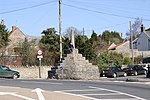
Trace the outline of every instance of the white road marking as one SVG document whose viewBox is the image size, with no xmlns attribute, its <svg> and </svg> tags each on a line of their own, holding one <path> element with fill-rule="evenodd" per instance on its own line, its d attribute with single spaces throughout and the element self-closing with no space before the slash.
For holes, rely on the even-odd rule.
<svg viewBox="0 0 150 100">
<path fill-rule="evenodd" d="M 32 92 L 36 92 L 39 99 L 40 100 L 45 100 L 44 96 L 42 96 L 44 95 L 41 93 L 45 91 L 39 88 L 35 88 L 37 89 L 32 90 Z"/>
<path fill-rule="evenodd" d="M 59 85 L 63 85 L 63 83 L 59 83 L 47 82 L 42 82 L 30 81 L 22 81 L 20 82 L 27 83 L 33 83 L 42 84 L 46 84 Z"/>
<path fill-rule="evenodd" d="M 89 99 L 94 100 L 100 100 L 95 98 L 94 98 L 81 95 L 77 94 L 68 93 L 60 91 L 53 91 L 55 92 L 65 94 L 75 96 L 77 96 Z"/>
<path fill-rule="evenodd" d="M 15 88 L 19 88 L 21 87 L 16 87 L 4 86 L 0 86 L 0 88 L 12 88 L 17 89 Z"/>
<path fill-rule="evenodd" d="M 63 92 L 70 92 L 83 91 L 100 91 L 97 89 L 85 89 L 83 90 L 60 90 Z M 57 92 L 57 91 L 56 90 L 56 92 Z"/>
<path fill-rule="evenodd" d="M 118 93 L 103 93 L 101 94 L 81 94 L 84 95 L 89 96 L 94 95 L 92 96 L 97 95 L 105 95 L 103 96 L 110 95 L 122 95 Z"/>
<path fill-rule="evenodd" d="M 120 94 L 127 95 L 127 96 L 135 98 L 139 100 L 146 100 L 146 99 L 136 96 L 129 94 L 121 92 L 114 90 L 113 90 L 102 88 L 97 87 L 89 86 L 89 88 L 96 89 L 103 90 L 111 92 L 114 92 Z"/>
<path fill-rule="evenodd" d="M 21 95 L 15 94 L 11 94 L 14 96 L 15 96 L 28 100 L 34 100 L 36 99 L 29 98 Z"/>
<path fill-rule="evenodd" d="M 10 95 L 22 98 L 28 100 L 36 100 L 34 99 L 20 95 L 14 93 L 8 92 L 0 92 L 0 95 Z"/>
<path fill-rule="evenodd" d="M 102 90 L 103 92 L 103 90 L 108 91 L 107 89 L 99 88 L 93 88 L 95 89 L 91 89 L 77 90 L 68 90 L 54 91 L 55 92 L 59 92 L 65 94 L 71 95 L 78 96 L 91 99 L 94 100 L 137 100 L 137 98 L 133 98 L 132 96 L 132 98 L 128 98 L 116 99 L 97 99 L 92 97 L 88 97 L 88 96 L 92 96 L 97 95 L 95 96 L 102 95 L 100 96 L 104 95 L 102 96 L 115 95 L 124 95 L 119 92 L 114 91 L 114 90 L 108 92 L 113 92 L 113 93 L 109 93 L 95 94 L 80 94 L 66 93 L 67 92 L 75 92 L 82 91 L 80 92 L 84 91 L 82 92 L 89 91 L 98 91 Z M 88 88 L 92 88 L 94 87 L 90 87 Z M 143 100 L 145 99 L 140 99 Z M 114 93 L 114 92 L 115 92 L 116 93 Z"/>
<path fill-rule="evenodd" d="M 144 84 L 150 85 L 150 82 L 145 82 Z"/>
</svg>

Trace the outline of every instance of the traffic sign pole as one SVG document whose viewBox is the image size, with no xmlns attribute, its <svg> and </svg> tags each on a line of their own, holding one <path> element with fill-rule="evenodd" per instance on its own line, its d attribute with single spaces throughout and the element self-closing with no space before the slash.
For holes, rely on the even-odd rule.
<svg viewBox="0 0 150 100">
<path fill-rule="evenodd" d="M 39 58 L 39 78 L 41 78 L 41 58 Z"/>
<path fill-rule="evenodd" d="M 43 50 L 38 50 L 37 55 L 38 60 L 39 58 L 39 78 L 41 78 L 41 59 L 43 58 L 42 51 Z"/>
<path fill-rule="evenodd" d="M 60 66 L 61 73 L 61 77 L 63 80 L 63 68 L 64 67 Z"/>
</svg>

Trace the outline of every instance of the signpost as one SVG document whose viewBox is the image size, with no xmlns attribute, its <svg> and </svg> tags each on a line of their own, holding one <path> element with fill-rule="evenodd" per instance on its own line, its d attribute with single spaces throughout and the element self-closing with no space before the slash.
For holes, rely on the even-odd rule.
<svg viewBox="0 0 150 100">
<path fill-rule="evenodd" d="M 63 69 L 64 69 L 61 65 L 59 68 L 61 71 L 61 77 L 63 80 Z"/>
<path fill-rule="evenodd" d="M 43 58 L 42 51 L 43 50 L 38 50 L 37 55 L 38 60 L 39 58 L 39 78 L 41 78 L 41 67 L 40 69 L 41 65 L 41 59 Z"/>
</svg>

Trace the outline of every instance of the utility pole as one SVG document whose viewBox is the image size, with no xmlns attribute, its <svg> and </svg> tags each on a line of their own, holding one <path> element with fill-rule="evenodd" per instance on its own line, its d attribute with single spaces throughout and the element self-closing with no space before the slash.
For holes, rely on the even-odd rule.
<svg viewBox="0 0 150 100">
<path fill-rule="evenodd" d="M 61 34 L 62 30 L 62 0 L 59 0 L 59 28 L 60 42 L 60 63 L 62 59 L 62 38 Z"/>
<path fill-rule="evenodd" d="M 83 27 L 83 37 L 85 34 L 84 28 Z"/>
<path fill-rule="evenodd" d="M 132 64 L 134 64 L 134 59 L 133 46 L 133 39 L 132 28 L 132 24 L 130 20 L 130 33 L 131 43 L 130 41 L 131 47 L 132 59 Z"/>
</svg>

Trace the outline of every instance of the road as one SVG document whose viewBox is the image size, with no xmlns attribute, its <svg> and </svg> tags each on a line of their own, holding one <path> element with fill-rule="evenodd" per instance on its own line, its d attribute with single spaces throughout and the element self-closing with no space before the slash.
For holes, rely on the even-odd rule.
<svg viewBox="0 0 150 100">
<path fill-rule="evenodd" d="M 150 88 L 150 84 L 146 83 L 135 83 L 131 82 L 115 81 L 109 81 L 103 80 L 91 81 L 71 80 L 49 80 L 37 79 L 31 80 L 19 79 L 15 80 L 9 79 L 0 79 L 0 100 L 77 100 L 75 99 L 82 100 L 129 100 L 149 100 L 150 96 L 150 91 L 149 93 Z"/>
</svg>

